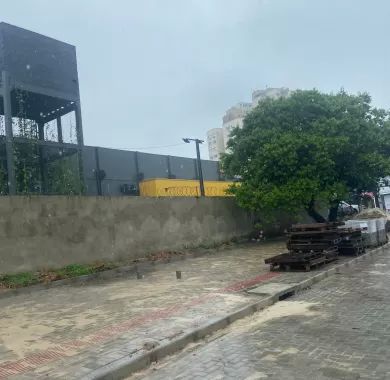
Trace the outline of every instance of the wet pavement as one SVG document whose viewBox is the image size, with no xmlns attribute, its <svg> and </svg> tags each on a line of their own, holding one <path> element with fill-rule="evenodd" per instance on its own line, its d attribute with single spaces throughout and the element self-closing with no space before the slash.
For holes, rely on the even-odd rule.
<svg viewBox="0 0 390 380">
<path fill-rule="evenodd" d="M 264 259 L 286 250 L 284 240 L 258 244 L 250 244 L 234 247 L 203 256 L 157 266 L 155 271 L 145 273 L 144 279 L 139 280 L 133 275 L 113 280 L 97 281 L 84 285 L 68 285 L 16 296 L 0 300 L 0 378 L 15 378 L 20 379 L 43 378 L 77 379 L 121 358 L 139 354 L 157 346 L 163 341 L 174 339 L 212 319 L 224 316 L 258 300 L 259 295 L 246 293 L 245 289 L 255 287 L 260 284 L 277 282 L 292 283 L 298 282 L 313 275 L 305 272 L 279 273 L 269 272 L 269 266 L 264 264 Z M 182 271 L 182 280 L 176 279 L 176 270 Z"/>
<path fill-rule="evenodd" d="M 165 359 L 147 370 L 128 378 L 133 380 L 144 379 L 154 380 L 165 379 L 195 379 L 203 380 L 212 379 L 256 380 L 260 379 L 295 380 L 308 379 L 319 380 L 340 379 L 381 380 L 390 379 L 390 275 L 390 248 L 385 248 L 379 253 L 333 275 L 315 285 L 310 289 L 293 296 L 249 317 L 236 322 L 226 329 L 220 331 L 197 344 L 193 344 L 182 352 Z"/>
</svg>

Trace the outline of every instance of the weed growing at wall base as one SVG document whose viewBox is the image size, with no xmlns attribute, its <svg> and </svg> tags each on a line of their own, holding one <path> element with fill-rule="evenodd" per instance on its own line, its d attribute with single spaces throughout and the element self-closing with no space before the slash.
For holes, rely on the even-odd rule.
<svg viewBox="0 0 390 380">
<path fill-rule="evenodd" d="M 0 277 L 0 288 L 14 288 L 30 286 L 39 282 L 39 276 L 35 273 L 25 272 L 27 273 L 22 273 L 5 275 Z"/>
<path fill-rule="evenodd" d="M 109 263 L 99 263 L 91 265 L 74 264 L 55 270 L 36 272 L 28 272 L 13 274 L 0 275 L 0 288 L 17 288 L 29 286 L 40 283 L 47 283 L 58 280 L 82 276 L 99 272 L 106 270 L 113 269 L 115 266 Z"/>
</svg>

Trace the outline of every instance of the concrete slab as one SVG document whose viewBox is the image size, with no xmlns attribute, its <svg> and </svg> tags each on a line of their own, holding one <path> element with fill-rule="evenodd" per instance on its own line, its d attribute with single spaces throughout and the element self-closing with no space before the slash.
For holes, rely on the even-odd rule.
<svg viewBox="0 0 390 380">
<path fill-rule="evenodd" d="M 246 292 L 250 294 L 261 295 L 266 295 L 277 294 L 282 293 L 289 290 L 293 288 L 298 284 L 296 283 L 282 283 L 275 282 L 271 283 L 265 284 L 249 290 Z"/>
</svg>

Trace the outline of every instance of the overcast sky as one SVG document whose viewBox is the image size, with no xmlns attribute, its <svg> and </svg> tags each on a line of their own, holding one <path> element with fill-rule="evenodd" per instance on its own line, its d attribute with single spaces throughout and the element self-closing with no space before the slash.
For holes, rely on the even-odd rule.
<svg viewBox="0 0 390 380">
<path fill-rule="evenodd" d="M 68 42 L 77 46 L 85 144 L 127 149 L 137 148 L 147 152 L 187 156 L 194 156 L 194 147 L 186 144 L 158 149 L 140 149 L 145 147 L 180 144 L 182 137 L 206 138 L 207 129 L 221 126 L 224 111 L 238 101 L 250 101 L 252 91 L 266 86 L 310 89 L 314 87 L 324 91 L 336 91 L 342 87 L 351 92 L 369 91 L 375 104 L 390 109 L 390 1 L 386 0 L 131 0 L 3 0 L 1 4 L 0 20 Z M 203 158 L 209 158 L 205 145 L 202 152 Z"/>
</svg>

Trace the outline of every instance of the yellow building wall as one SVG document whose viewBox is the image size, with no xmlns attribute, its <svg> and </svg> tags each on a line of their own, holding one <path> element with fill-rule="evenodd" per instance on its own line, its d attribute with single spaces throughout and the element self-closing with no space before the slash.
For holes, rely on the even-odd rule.
<svg viewBox="0 0 390 380">
<path fill-rule="evenodd" d="M 139 185 L 141 196 L 150 197 L 165 197 L 163 196 L 172 197 L 180 196 L 187 197 L 195 197 L 200 196 L 200 186 L 198 180 L 165 179 L 150 179 L 142 181 Z M 231 196 L 230 194 L 226 194 L 226 191 L 233 182 L 213 181 L 204 181 L 205 193 L 206 196 L 210 197 L 217 196 L 215 197 Z"/>
</svg>

